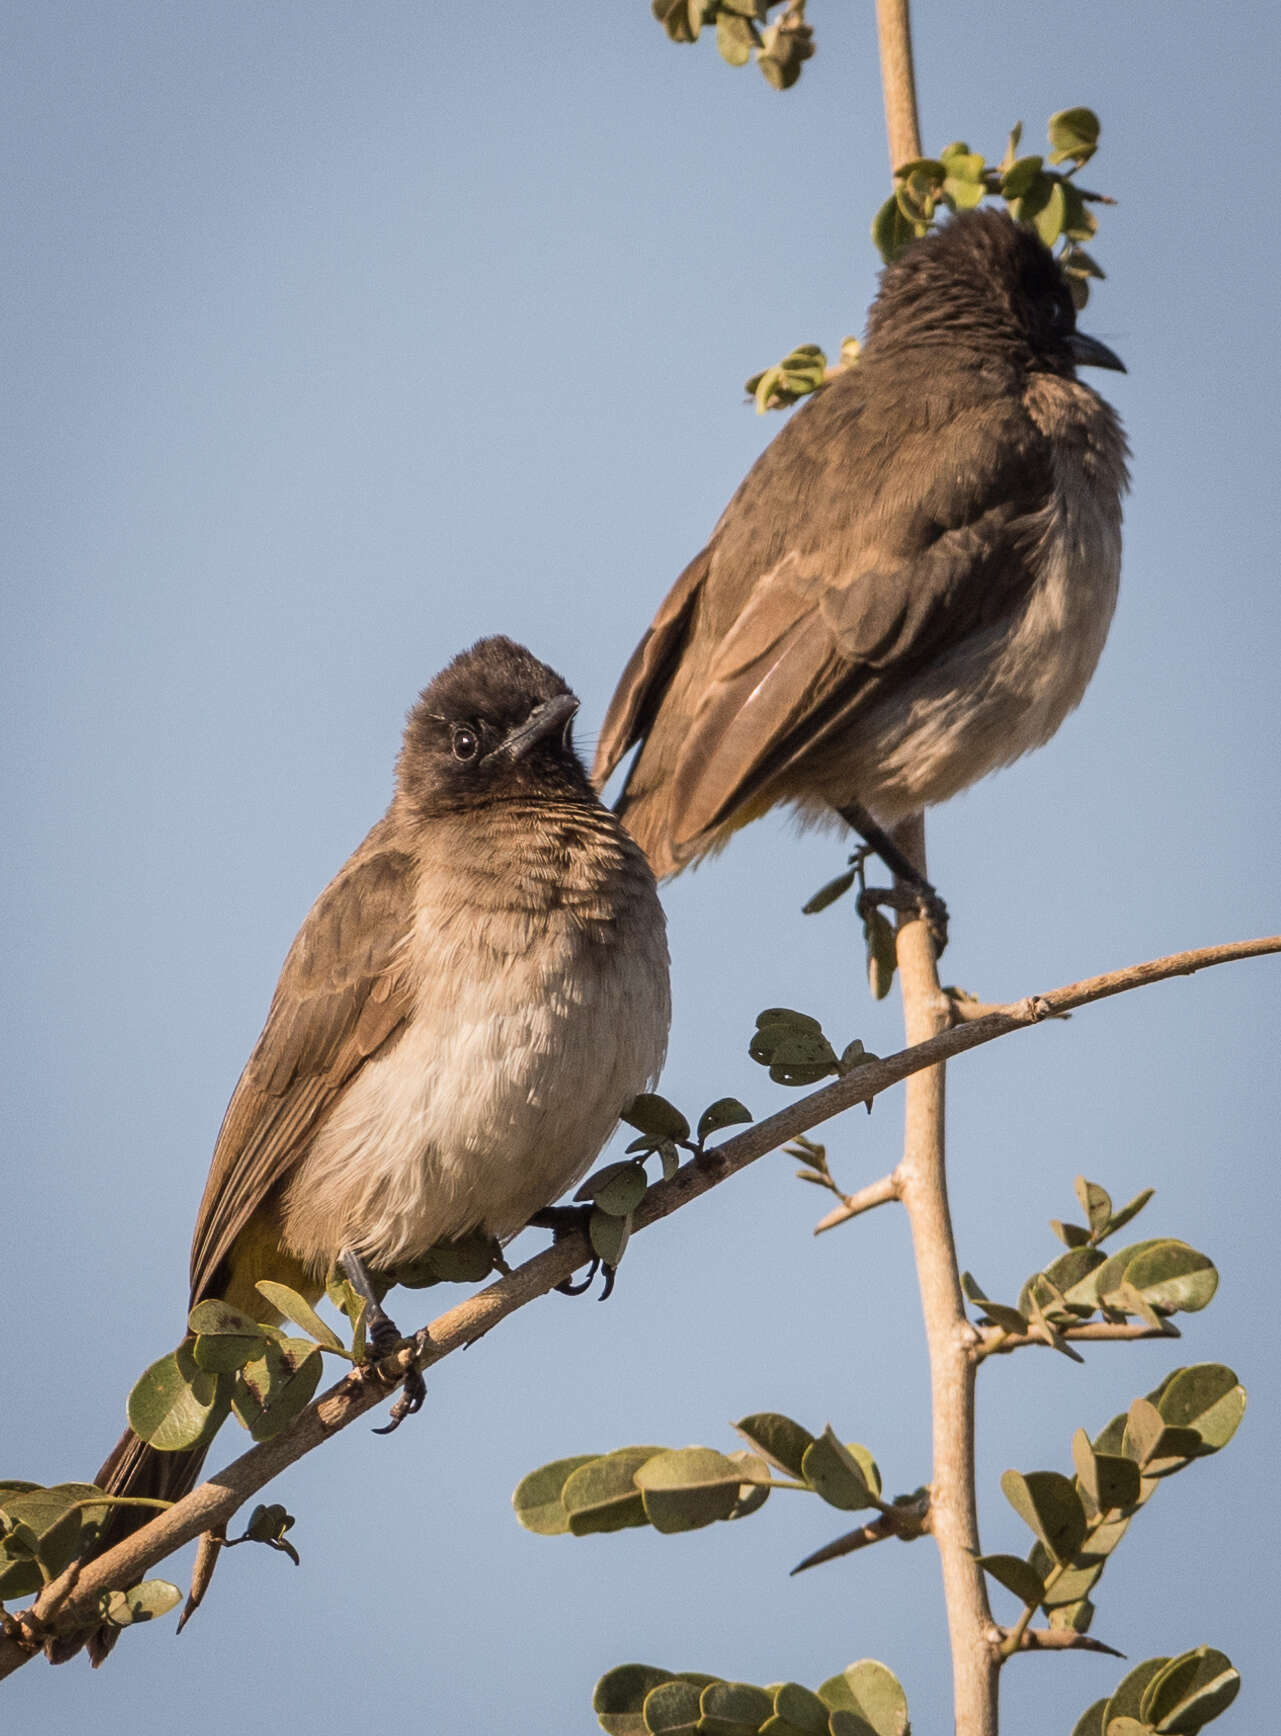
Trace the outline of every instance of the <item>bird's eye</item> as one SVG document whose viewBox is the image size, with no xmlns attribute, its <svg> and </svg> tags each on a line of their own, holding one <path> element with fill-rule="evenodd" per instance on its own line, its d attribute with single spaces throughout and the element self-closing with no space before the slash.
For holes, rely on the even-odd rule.
<svg viewBox="0 0 1281 1736">
<path fill-rule="evenodd" d="M 454 726 L 451 732 L 451 747 L 455 758 L 461 761 L 468 761 L 474 759 L 479 749 L 479 739 L 475 730 L 465 726 Z"/>
</svg>

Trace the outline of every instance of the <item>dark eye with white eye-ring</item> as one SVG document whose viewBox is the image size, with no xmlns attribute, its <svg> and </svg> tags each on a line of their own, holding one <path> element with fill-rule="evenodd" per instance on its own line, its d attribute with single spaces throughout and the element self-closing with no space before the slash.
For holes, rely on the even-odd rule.
<svg viewBox="0 0 1281 1736">
<path fill-rule="evenodd" d="M 475 758 L 479 749 L 479 738 L 475 730 L 467 726 L 455 725 L 451 731 L 451 746 L 454 757 L 461 761 L 468 761 Z"/>
</svg>

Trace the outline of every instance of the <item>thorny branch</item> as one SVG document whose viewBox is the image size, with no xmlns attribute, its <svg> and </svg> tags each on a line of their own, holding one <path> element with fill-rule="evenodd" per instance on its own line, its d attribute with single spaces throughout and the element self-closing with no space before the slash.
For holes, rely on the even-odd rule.
<svg viewBox="0 0 1281 1736">
<path fill-rule="evenodd" d="M 242 1505 L 290 1465 L 385 1400 L 412 1361 L 424 1369 L 477 1340 L 512 1313 L 547 1292 L 589 1259 L 585 1235 L 571 1235 L 438 1317 L 379 1366 L 358 1368 L 315 1400 L 282 1435 L 249 1450 L 143 1528 L 78 1571 L 74 1566 L 47 1587 L 29 1610 L 11 1615 L 0 1633 L 0 1679 L 36 1656 L 49 1635 L 88 1627 L 97 1620 L 99 1599 L 106 1590 L 135 1585 L 152 1566 L 207 1531 L 227 1523 Z M 876 1062 L 870 1062 L 685 1164 L 670 1180 L 652 1186 L 637 1210 L 635 1228 L 643 1229 L 674 1212 L 780 1146 L 850 1108 L 866 1102 L 915 1074 L 1054 1015 L 1150 984 L 1225 963 L 1281 952 L 1281 935 L 1189 951 L 1114 971 L 1020 1000 Z"/>
</svg>

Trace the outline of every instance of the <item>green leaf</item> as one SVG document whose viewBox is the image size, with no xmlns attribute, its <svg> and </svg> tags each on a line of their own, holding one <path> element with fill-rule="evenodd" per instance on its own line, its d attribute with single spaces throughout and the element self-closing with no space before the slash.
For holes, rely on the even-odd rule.
<svg viewBox="0 0 1281 1736">
<path fill-rule="evenodd" d="M 1048 183 L 1048 189 L 1043 200 L 1036 188 L 1021 200 L 1016 215 L 1019 221 L 1031 221 L 1043 243 L 1050 248 L 1063 231 L 1066 221 L 1067 203 L 1063 183 L 1055 180 Z"/>
<path fill-rule="evenodd" d="M 815 1437 L 799 1423 L 780 1413 L 753 1413 L 733 1425 L 739 1434 L 768 1460 L 793 1477 L 800 1479 L 803 1475 L 802 1466 L 805 1452 L 814 1442 Z"/>
<path fill-rule="evenodd" d="M 1125 1266 L 1124 1277 L 1153 1307 L 1168 1313 L 1176 1311 L 1198 1311 L 1206 1306 L 1213 1297 L 1218 1285 L 1218 1273 L 1209 1258 L 1181 1241 L 1163 1240 L 1131 1259 Z M 1100 1290 L 1101 1301 L 1108 1304 L 1108 1294 Z"/>
<path fill-rule="evenodd" d="M 871 228 L 871 238 L 886 263 L 891 263 L 916 236 L 916 230 L 903 215 L 900 209 L 896 193 L 891 193 L 876 213 Z"/>
<path fill-rule="evenodd" d="M 527 1530 L 543 1536 L 569 1534 L 570 1520 L 561 1498 L 564 1486 L 572 1472 L 596 1459 L 600 1455 L 584 1454 L 566 1458 L 543 1465 L 525 1476 L 514 1491 L 512 1501 L 518 1521 Z"/>
<path fill-rule="evenodd" d="M 1201 1437 L 1194 1429 L 1167 1426 L 1157 1408 L 1149 1400 L 1137 1399 L 1132 1404 L 1127 1415 L 1124 1438 L 1122 1444 L 1124 1453 L 1136 1460 L 1147 1477 L 1159 1477 L 1183 1468 L 1190 1459 L 1201 1453 Z"/>
<path fill-rule="evenodd" d="M 705 0 L 651 0 L 651 10 L 655 18 L 664 25 L 667 34 L 672 41 L 679 43 L 691 43 L 697 39 L 701 28 Z"/>
<path fill-rule="evenodd" d="M 646 1697 L 644 1703 L 644 1729 L 652 1736 L 694 1736 L 700 1729 L 700 1707 L 701 1689 L 697 1684 L 675 1678 L 654 1687 Z"/>
<path fill-rule="evenodd" d="M 1103 1234 L 1111 1235 L 1127 1224 L 1142 1211 L 1154 1196 L 1155 1189 L 1145 1187 L 1124 1206 L 1113 1213 Z M 1073 253 L 1088 263 L 1092 274 L 1102 278 L 1103 274 L 1084 251 L 1077 248 Z"/>
<path fill-rule="evenodd" d="M 743 1476 L 743 1470 L 725 1455 L 708 1448 L 691 1447 L 664 1451 L 652 1457 L 634 1472 L 636 1485 L 642 1491 L 645 1515 L 657 1531 L 669 1535 L 695 1529 L 727 1518 L 735 1506 Z"/>
<path fill-rule="evenodd" d="M 1101 1306 L 1103 1296 L 1112 1293 L 1123 1281 L 1129 1263 L 1148 1250 L 1160 1247 L 1167 1242 L 1168 1238 L 1151 1238 L 1114 1252 L 1094 1268 L 1079 1284 L 1072 1286 L 1069 1301 L 1078 1301 L 1093 1308 Z"/>
<path fill-rule="evenodd" d="M 1018 148 L 1022 134 L 1022 121 L 1014 125 L 1008 136 L 1006 150 L 997 170 L 1004 175 L 1015 162 Z"/>
<path fill-rule="evenodd" d="M 619 1449 L 596 1457 L 570 1473 L 562 1487 L 561 1501 L 568 1518 L 568 1526 L 573 1535 L 582 1536 L 612 1533 L 623 1529 L 645 1526 L 647 1519 L 642 1498 L 634 1479 L 635 1472 L 664 1448 L 650 1445 Z"/>
<path fill-rule="evenodd" d="M 756 44 L 756 33 L 747 19 L 723 10 L 716 17 L 716 35 L 718 49 L 723 59 L 730 65 L 739 66 L 747 63 Z"/>
<path fill-rule="evenodd" d="M 881 910 L 873 908 L 868 911 L 864 919 L 864 936 L 866 949 L 869 990 L 875 1000 L 884 1000 L 891 991 L 897 961 L 895 929 Z"/>
<path fill-rule="evenodd" d="M 227 1401 L 216 1376 L 197 1367 L 190 1345 L 183 1345 L 148 1368 L 131 1391 L 127 1406 L 129 1425 L 142 1441 L 161 1451 L 181 1451 L 209 1438 L 227 1415 Z"/>
<path fill-rule="evenodd" d="M 761 1688 L 748 1683 L 719 1681 L 708 1685 L 701 1693 L 699 1705 L 700 1715 L 697 1727 L 699 1736 L 756 1736 L 763 1722 L 773 1714 L 772 1697 Z"/>
<path fill-rule="evenodd" d="M 875 1505 L 880 1489 L 879 1471 L 866 1448 L 856 1443 L 845 1444 L 839 1441 L 829 1425 L 804 1453 L 802 1461 L 802 1476 L 822 1499 L 842 1511 L 855 1511 Z"/>
<path fill-rule="evenodd" d="M 1086 1535 L 1087 1518 L 1079 1496 L 1071 1480 L 1057 1472 L 1041 1471 L 1024 1474 L 1014 1470 L 1007 1470 L 1001 1477 L 1001 1487 L 1009 1502 L 1039 1538 L 1057 1563 L 1066 1564 L 1078 1551 Z"/>
<path fill-rule="evenodd" d="M 1134 1460 L 1124 1455 L 1105 1455 L 1096 1453 L 1084 1429 L 1078 1429 L 1073 1437 L 1072 1446 L 1073 1460 L 1080 1486 L 1099 1513 L 1128 1508 L 1138 1503 L 1140 1498 L 1140 1479 L 1138 1467 Z"/>
<path fill-rule="evenodd" d="M 1026 1332 L 1028 1321 L 1020 1310 L 990 1300 L 971 1273 L 966 1272 L 961 1275 L 961 1284 L 966 1297 L 981 1309 L 988 1322 L 1010 1332 L 1020 1335 Z"/>
<path fill-rule="evenodd" d="M 248 1363 L 234 1378 L 231 1399 L 232 1408 L 257 1443 L 274 1438 L 296 1418 L 311 1400 L 321 1377 L 323 1362 L 318 1346 L 306 1340 L 282 1339 L 268 1345 L 264 1355 Z"/>
<path fill-rule="evenodd" d="M 802 914 L 816 914 L 827 908 L 847 893 L 855 883 L 856 870 L 851 868 L 827 882 L 812 895 L 802 907 Z"/>
<path fill-rule="evenodd" d="M 1042 180 L 1043 158 L 1039 156 L 1028 156 L 1016 160 L 1002 173 L 1001 194 L 1008 200 L 1016 200 L 1025 196 Z"/>
<path fill-rule="evenodd" d="M 604 1166 L 584 1182 L 574 1195 L 576 1201 L 592 1200 L 601 1211 L 615 1217 L 626 1217 L 633 1211 L 645 1194 L 647 1184 L 644 1170 L 636 1161 L 626 1160 Z"/>
<path fill-rule="evenodd" d="M 244 1313 L 217 1299 L 208 1299 L 196 1305 L 189 1313 L 189 1327 L 197 1335 L 190 1349 L 195 1365 L 207 1373 L 234 1372 L 254 1357 L 262 1354 L 264 1346 L 274 1336 L 273 1332 Z"/>
<path fill-rule="evenodd" d="M 646 1736 L 642 1709 L 646 1695 L 656 1687 L 671 1679 L 670 1672 L 648 1665 L 631 1663 L 614 1667 L 598 1680 L 593 1695 L 592 1708 L 607 1736 Z"/>
<path fill-rule="evenodd" d="M 1126 1717 L 1139 1721 L 1142 1696 L 1148 1684 L 1170 1661 L 1169 1657 L 1161 1656 L 1148 1659 L 1139 1664 L 1126 1675 L 1108 1700 L 1103 1717 L 1104 1728 L 1107 1733 L 1114 1720 Z"/>
<path fill-rule="evenodd" d="M 818 1689 L 819 1698 L 834 1711 L 852 1712 L 858 1715 L 877 1736 L 908 1736 L 909 1726 L 907 1702 L 903 1688 L 891 1671 L 883 1663 L 868 1659 L 850 1665 L 839 1675 L 828 1679 Z"/>
<path fill-rule="evenodd" d="M 159 1579 L 141 1581 L 127 1592 L 111 1591 L 103 1593 L 99 1603 L 100 1611 L 104 1619 L 114 1626 L 121 1627 L 150 1620 L 167 1612 L 181 1602 L 182 1594 L 177 1586 Z"/>
<path fill-rule="evenodd" d="M 269 1280 L 258 1280 L 254 1286 L 282 1316 L 300 1327 L 321 1345 L 332 1351 L 344 1353 L 344 1347 L 335 1332 L 319 1315 L 307 1299 L 288 1286 Z"/>
<path fill-rule="evenodd" d="M 630 1236 L 631 1226 L 631 1215 L 619 1217 L 596 1206 L 592 1211 L 588 1221 L 588 1237 L 593 1252 L 607 1267 L 616 1268 L 620 1263 Z"/>
<path fill-rule="evenodd" d="M 761 1726 L 762 1736 L 819 1736 L 828 1736 L 829 1726 L 828 1708 L 820 1698 L 808 1688 L 794 1682 L 785 1682 L 774 1689 L 772 1698 L 774 1719 L 779 1721 L 777 1725 L 771 1719 Z"/>
<path fill-rule="evenodd" d="M 1096 1238 L 1104 1231 L 1112 1215 L 1112 1202 L 1109 1194 L 1098 1184 L 1090 1182 L 1083 1176 L 1076 1176 L 1074 1184 L 1074 1190 L 1079 1203 L 1086 1214 L 1090 1229 Z"/>
<path fill-rule="evenodd" d="M 1242 1420 L 1246 1406 L 1246 1393 L 1231 1368 L 1215 1363 L 1202 1363 L 1176 1370 L 1149 1398 L 1165 1421 L 1173 1427 L 1194 1429 L 1201 1440 L 1203 1453 L 1217 1451 L 1228 1443 Z"/>
<path fill-rule="evenodd" d="M 675 1106 L 659 1095 L 651 1093 L 642 1093 L 635 1098 L 622 1113 L 621 1120 L 641 1132 L 656 1138 L 666 1138 L 678 1141 L 688 1138 L 690 1130 L 688 1121 Z"/>
<path fill-rule="evenodd" d="M 1085 1245 L 1070 1248 L 1037 1274 L 1028 1279 L 1020 1292 L 1019 1307 L 1023 1310 L 1030 1309 L 1034 1298 L 1053 1321 L 1064 1326 L 1088 1317 L 1098 1305 L 1090 1283 L 1091 1274 L 1105 1263 L 1106 1257 L 1097 1247 Z"/>
<path fill-rule="evenodd" d="M 1096 114 L 1087 107 L 1074 107 L 1053 114 L 1048 124 L 1048 137 L 1052 148 L 1049 161 L 1054 164 L 1069 160 L 1083 165 L 1097 150 L 1100 133 L 1100 123 Z"/>
<path fill-rule="evenodd" d="M 762 1024 L 765 1015 L 758 1017 L 758 1027 L 749 1044 L 749 1056 L 769 1069 L 771 1079 L 778 1083 L 795 1085 L 812 1084 L 838 1070 L 835 1051 L 821 1029 L 813 1030 L 792 1020 L 774 1019 Z"/>
<path fill-rule="evenodd" d="M 754 1453 L 744 1450 L 736 1450 L 728 1455 L 730 1461 L 739 1466 L 744 1480 L 740 1483 L 736 1501 L 728 1516 L 731 1521 L 748 1516 L 759 1509 L 769 1497 L 769 1468 L 764 1459 Z"/>
<path fill-rule="evenodd" d="M 1235 1700 L 1240 1688 L 1241 1677 L 1225 1654 L 1212 1648 L 1201 1646 L 1171 1661 L 1149 1684 L 1143 1696 L 1143 1716 L 1164 1736 L 1189 1736 L 1223 1712 Z"/>
<path fill-rule="evenodd" d="M 1031 1564 L 1022 1558 L 1010 1555 L 998 1554 L 977 1557 L 978 1564 L 990 1575 L 1011 1592 L 1025 1605 L 1037 1606 L 1044 1596 L 1044 1586 L 1041 1576 Z"/>
<path fill-rule="evenodd" d="M 699 1118 L 696 1133 L 696 1141 L 701 1145 L 712 1133 L 720 1131 L 729 1126 L 750 1123 L 754 1120 L 751 1113 L 738 1099 L 731 1097 L 723 1097 L 710 1105 Z"/>
<path fill-rule="evenodd" d="M 1085 1227 L 1057 1220 L 1050 1220 L 1050 1226 L 1054 1234 L 1071 1250 L 1087 1245 L 1090 1240 L 1090 1231 Z"/>
<path fill-rule="evenodd" d="M 23 1490 L 12 1486 L 5 1491 L 3 1506 L 4 1535 L 0 1540 L 0 1598 L 21 1597 L 40 1590 L 44 1582 L 41 1566 L 51 1579 L 63 1571 L 97 1536 L 110 1511 L 108 1500 L 94 1484 L 66 1483 L 46 1487 L 34 1483 Z"/>
</svg>

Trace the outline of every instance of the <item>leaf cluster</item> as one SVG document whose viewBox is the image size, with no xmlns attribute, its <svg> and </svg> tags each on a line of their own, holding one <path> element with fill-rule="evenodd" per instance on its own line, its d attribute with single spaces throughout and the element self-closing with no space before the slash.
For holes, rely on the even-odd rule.
<svg viewBox="0 0 1281 1736">
<path fill-rule="evenodd" d="M 838 1055 L 817 1018 L 791 1008 L 773 1007 L 758 1013 L 755 1032 L 749 1042 L 748 1051 L 751 1058 L 767 1068 L 772 1082 L 791 1086 L 811 1086 L 830 1076 L 843 1077 L 858 1067 L 879 1060 L 879 1056 L 865 1049 L 860 1040 L 854 1040 Z"/>
<path fill-rule="evenodd" d="M 728 64 L 741 67 L 754 57 L 764 79 L 776 90 L 791 88 L 799 79 L 803 63 L 814 54 L 813 30 L 805 23 L 805 0 L 788 0 L 774 23 L 766 22 L 779 0 L 651 0 L 651 10 L 672 41 L 685 45 L 697 41 L 704 27 L 714 27 L 718 51 Z"/>
<path fill-rule="evenodd" d="M 610 1670 L 596 1685 L 592 1707 L 606 1736 L 910 1736 L 906 1697 L 899 1681 L 883 1663 L 863 1659 L 811 1690 L 795 1682 L 776 1683 L 763 1687 L 696 1672 L 672 1672 L 646 1664 L 625 1664 Z"/>
<path fill-rule="evenodd" d="M 1173 1658 L 1153 1657 L 1131 1669 L 1111 1696 L 1094 1702 L 1078 1720 L 1072 1736 L 1191 1736 L 1229 1707 L 1240 1689 L 1240 1676 L 1224 1653 L 1203 1645 Z"/>
<path fill-rule="evenodd" d="M 1048 124 L 1049 153 L 1020 155 L 1021 122 L 1012 129 L 1003 159 L 993 166 L 961 140 L 949 144 L 937 158 L 918 158 L 896 168 L 894 190 L 877 212 L 872 224 L 872 237 L 887 264 L 910 242 L 928 232 L 940 206 L 953 212 L 977 207 L 987 196 L 1003 198 L 1014 220 L 1033 226 L 1047 247 L 1062 243 L 1059 259 L 1078 310 L 1087 304 L 1089 279 L 1105 275 L 1081 244 L 1092 240 L 1098 223 L 1089 206 L 1100 198 L 1082 191 L 1072 178 L 1097 150 L 1100 133 L 1099 117 L 1086 107 L 1074 107 L 1052 115 Z"/>
<path fill-rule="evenodd" d="M 1028 1612 L 1042 1606 L 1052 1627 L 1087 1632 L 1094 1613 L 1090 1595 L 1133 1518 L 1165 1478 L 1214 1453 L 1230 1442 L 1244 1414 L 1247 1397 L 1234 1372 L 1222 1364 L 1204 1363 L 1176 1369 L 1144 1398 L 1137 1399 L 1092 1439 L 1080 1428 L 1072 1441 L 1073 1478 L 1056 1471 L 1006 1472 L 1000 1481 L 1004 1495 L 1037 1538 L 1026 1560 L 1004 1554 L 979 1558 L 985 1570 L 1023 1602 Z"/>
<path fill-rule="evenodd" d="M 880 1470 L 866 1446 L 841 1441 L 829 1425 L 819 1437 L 781 1413 L 755 1413 L 733 1425 L 748 1446 L 727 1455 L 702 1445 L 673 1450 L 656 1446 L 625 1447 L 605 1454 L 577 1455 L 542 1466 L 522 1479 L 512 1498 L 519 1523 L 538 1534 L 586 1536 L 648 1525 L 664 1535 L 701 1529 L 717 1521 L 739 1519 L 760 1509 L 774 1487 L 807 1491 L 844 1512 L 874 1507 L 919 1528 L 917 1496 L 896 1504 L 883 1500 Z"/>
<path fill-rule="evenodd" d="M 1177 1238 L 1149 1238 L 1107 1255 L 1100 1244 L 1134 1219 L 1153 1197 L 1153 1189 L 1144 1189 L 1124 1206 L 1116 1209 L 1105 1188 L 1078 1175 L 1074 1188 L 1088 1220 L 1086 1226 L 1053 1220 L 1051 1226 L 1068 1250 L 1024 1282 L 1015 1305 L 993 1301 L 969 1272 L 961 1276 L 966 1296 L 981 1310 L 980 1322 L 1007 1337 L 1020 1338 L 1037 1328 L 1056 1349 L 1078 1361 L 1080 1356 L 1063 1337 L 1064 1330 L 1083 1324 L 1096 1314 L 1113 1323 L 1135 1316 L 1157 1330 L 1175 1332 L 1167 1323 L 1174 1312 L 1196 1312 L 1210 1303 L 1218 1287 L 1218 1272 L 1209 1257 Z M 999 1337 L 983 1346 L 984 1354 L 1007 1348 Z"/>
<path fill-rule="evenodd" d="M 48 1486 L 16 1479 L 0 1482 L 0 1601 L 38 1594 L 99 1540 L 116 1503 L 92 1484 L 70 1483 Z M 105 1590 L 99 1601 L 98 1619 L 118 1628 L 150 1620 L 174 1607 L 182 1595 L 178 1588 L 165 1580 L 145 1580 L 130 1588 Z"/>
</svg>

